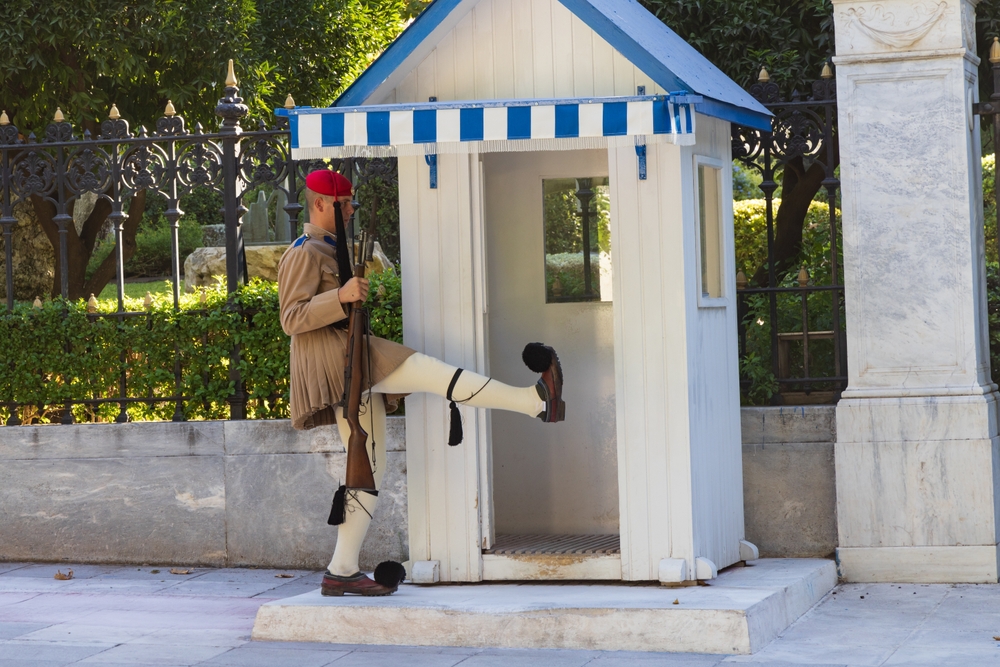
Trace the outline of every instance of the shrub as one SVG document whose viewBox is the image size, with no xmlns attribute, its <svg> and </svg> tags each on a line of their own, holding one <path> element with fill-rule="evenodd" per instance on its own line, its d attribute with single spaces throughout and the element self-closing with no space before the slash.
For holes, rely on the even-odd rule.
<svg viewBox="0 0 1000 667">
<path fill-rule="evenodd" d="M 192 420 L 229 418 L 228 400 L 235 388 L 229 377 L 230 354 L 237 343 L 241 349 L 240 370 L 245 386 L 248 419 L 288 418 L 289 340 L 280 327 L 277 284 L 255 279 L 236 293 L 234 302 L 244 309 L 243 315 L 230 306 L 222 282 L 205 291 L 204 303 L 199 294 L 182 295 L 180 309 L 175 312 L 170 294 L 155 295 L 148 310 L 139 299 L 126 299 L 125 310 L 147 314 L 122 320 L 97 315 L 115 312 L 115 300 L 99 301 L 97 314 L 87 314 L 85 301 L 51 300 L 37 310 L 28 303 L 18 303 L 11 313 L 0 314 L 0 340 L 4 348 L 0 358 L 0 400 L 44 406 L 22 410 L 24 422 L 58 421 L 61 404 L 68 400 L 110 399 L 118 395 L 119 380 L 124 372 L 130 397 L 189 397 L 183 407 L 184 417 Z M 400 281 L 396 275 L 373 276 L 369 300 L 374 334 L 397 341 L 402 340 Z M 170 420 L 175 412 L 175 402 L 166 401 L 154 404 L 130 403 L 126 409 L 131 420 Z M 76 421 L 113 421 L 120 410 L 117 402 L 73 406 Z M 174 375 L 175 354 L 180 355 L 181 369 L 179 384 Z M 8 408 L 0 407 L 0 420 L 11 416 Z"/>
</svg>

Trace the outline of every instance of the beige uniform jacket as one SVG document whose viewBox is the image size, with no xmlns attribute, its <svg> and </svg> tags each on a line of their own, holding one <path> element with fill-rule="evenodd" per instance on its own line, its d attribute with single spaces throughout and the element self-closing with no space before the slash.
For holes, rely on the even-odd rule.
<svg viewBox="0 0 1000 667">
<path fill-rule="evenodd" d="M 329 326 L 347 317 L 346 308 L 339 302 L 339 286 L 335 236 L 319 227 L 306 222 L 303 236 L 293 242 L 281 259 L 278 271 L 280 318 L 283 329 L 291 338 L 290 375 L 290 409 L 293 428 L 306 429 L 337 422 L 335 406 L 341 403 L 344 390 L 345 353 L 347 341 L 347 330 Z M 415 352 L 411 349 L 393 342 L 372 336 L 370 340 L 370 375 L 367 355 L 363 366 L 364 388 L 377 384 Z M 394 410 L 399 396 L 386 396 L 387 410 Z"/>
</svg>

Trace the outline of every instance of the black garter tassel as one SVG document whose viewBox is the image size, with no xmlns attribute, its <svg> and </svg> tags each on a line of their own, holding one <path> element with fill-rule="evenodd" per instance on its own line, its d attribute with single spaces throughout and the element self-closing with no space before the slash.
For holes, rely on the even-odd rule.
<svg viewBox="0 0 1000 667">
<path fill-rule="evenodd" d="M 346 486 L 342 485 L 337 490 L 334 496 L 330 515 L 327 524 L 336 526 L 345 522 L 345 506 Z"/>
<path fill-rule="evenodd" d="M 450 446 L 456 446 L 462 442 L 464 437 L 461 415 L 455 402 L 452 395 L 459 377 L 464 370 L 460 368 L 456 370 L 447 391 L 447 398 L 450 402 L 450 430 L 448 444 Z"/>
<path fill-rule="evenodd" d="M 400 585 L 406 577 L 406 571 L 403 565 L 394 561 L 385 561 L 378 565 L 374 572 L 374 580 L 379 584 L 388 588 L 395 589 Z"/>
</svg>

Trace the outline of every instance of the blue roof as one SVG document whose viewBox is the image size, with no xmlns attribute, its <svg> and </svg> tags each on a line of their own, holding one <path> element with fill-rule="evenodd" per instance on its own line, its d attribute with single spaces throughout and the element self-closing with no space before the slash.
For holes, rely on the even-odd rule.
<svg viewBox="0 0 1000 667">
<path fill-rule="evenodd" d="M 558 0 L 568 9 L 662 88 L 669 91 L 686 91 L 705 97 L 704 102 L 695 106 L 699 113 L 763 130 L 771 130 L 771 113 L 749 94 L 635 0 Z M 427 39 L 443 34 L 446 22 L 452 24 L 467 13 L 479 0 L 434 0 L 418 17 L 335 102 L 335 106 L 361 106 Z"/>
</svg>

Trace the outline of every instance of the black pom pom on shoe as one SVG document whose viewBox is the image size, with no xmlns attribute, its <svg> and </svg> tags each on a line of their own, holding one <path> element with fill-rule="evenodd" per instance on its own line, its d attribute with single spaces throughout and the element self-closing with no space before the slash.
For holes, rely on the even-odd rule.
<svg viewBox="0 0 1000 667">
<path fill-rule="evenodd" d="M 540 343 L 529 343 L 525 347 L 522 353 L 522 359 L 526 366 L 532 371 L 536 373 L 544 373 L 550 366 L 552 362 L 552 354 L 549 348 Z"/>
<path fill-rule="evenodd" d="M 374 580 L 381 585 L 395 590 L 406 577 L 406 572 L 403 565 L 394 561 L 386 561 L 379 564 L 374 571 Z"/>
</svg>

